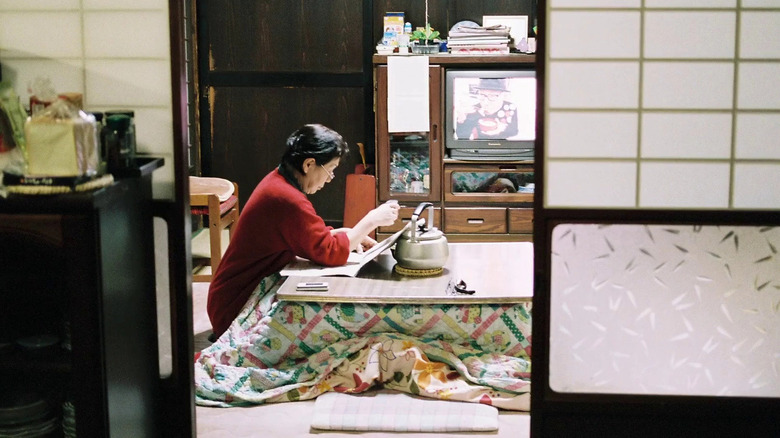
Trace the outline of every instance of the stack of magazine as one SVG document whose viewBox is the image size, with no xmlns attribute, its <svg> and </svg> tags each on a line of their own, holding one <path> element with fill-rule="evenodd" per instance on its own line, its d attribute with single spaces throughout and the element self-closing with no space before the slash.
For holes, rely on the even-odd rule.
<svg viewBox="0 0 780 438">
<path fill-rule="evenodd" d="M 451 29 L 448 35 L 447 44 L 451 54 L 463 55 L 506 54 L 510 53 L 509 42 L 510 44 L 510 30 L 507 26 L 501 25 L 496 25 L 484 27 L 473 24 L 458 24 Z"/>
</svg>

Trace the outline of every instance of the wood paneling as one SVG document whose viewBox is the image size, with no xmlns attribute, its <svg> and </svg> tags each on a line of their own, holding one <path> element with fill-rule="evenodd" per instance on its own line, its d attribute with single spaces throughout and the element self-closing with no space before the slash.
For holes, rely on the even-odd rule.
<svg viewBox="0 0 780 438">
<path fill-rule="evenodd" d="M 221 87 L 211 89 L 212 136 L 211 141 L 212 173 L 237 182 L 240 188 L 240 203 L 244 205 L 255 186 L 265 175 L 279 164 L 287 137 L 300 126 L 309 123 L 319 123 L 338 131 L 350 145 L 349 157 L 342 161 L 336 172 L 337 177 L 311 198 L 319 214 L 327 221 L 341 221 L 343 215 L 345 176 L 352 171 L 360 159 L 356 142 L 367 142 L 364 131 L 363 90 L 359 88 L 316 88 Z"/>
<path fill-rule="evenodd" d="M 463 20 L 469 20 L 482 24 L 482 19 L 483 15 L 525 15 L 529 16 L 529 32 L 532 25 L 536 9 L 535 0 L 488 0 L 484 1 L 462 0 L 452 0 L 451 5 L 453 24 Z"/>
<path fill-rule="evenodd" d="M 310 0 L 302 1 L 210 0 L 203 2 L 201 16 L 208 28 L 210 40 L 208 46 L 201 49 L 209 55 L 209 71 L 300 72 L 342 73 L 362 71 L 362 0 Z"/>
<path fill-rule="evenodd" d="M 529 208 L 508 208 L 508 229 L 509 233 L 520 233 L 531 234 L 533 231 L 533 209 Z"/>
</svg>

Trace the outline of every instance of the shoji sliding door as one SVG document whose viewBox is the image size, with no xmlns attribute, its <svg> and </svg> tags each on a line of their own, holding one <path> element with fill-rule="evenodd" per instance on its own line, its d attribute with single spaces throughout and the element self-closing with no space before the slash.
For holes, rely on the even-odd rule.
<svg viewBox="0 0 780 438">
<path fill-rule="evenodd" d="M 548 0 L 540 12 L 544 15 L 540 49 L 541 152 L 537 163 L 538 191 L 535 228 L 537 278 L 534 305 L 533 436 L 719 436 L 777 436 L 780 427 L 772 421 L 780 410 L 780 86 L 780 0 Z"/>
</svg>

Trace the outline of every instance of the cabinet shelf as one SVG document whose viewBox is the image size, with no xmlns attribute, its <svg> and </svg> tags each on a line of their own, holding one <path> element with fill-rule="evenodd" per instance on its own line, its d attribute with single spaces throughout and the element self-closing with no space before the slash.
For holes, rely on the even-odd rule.
<svg viewBox="0 0 780 438">
<path fill-rule="evenodd" d="M 0 357 L 0 367 L 3 371 L 15 374 L 44 373 L 68 374 L 72 371 L 71 360 L 71 355 L 68 351 L 63 349 L 58 351 L 44 354 L 27 353 L 19 351 L 9 352 Z"/>
<path fill-rule="evenodd" d="M 490 161 L 484 160 L 469 160 L 450 158 L 445 157 L 443 160 L 443 164 L 484 164 L 488 163 L 500 165 L 509 165 L 518 164 L 533 165 L 535 160 L 494 160 Z"/>
<path fill-rule="evenodd" d="M 429 146 L 428 142 L 424 141 L 411 141 L 407 142 L 401 141 L 391 141 L 389 146 L 393 149 L 402 147 L 403 148 L 428 148 Z"/>
<path fill-rule="evenodd" d="M 0 388 L 10 388 L 21 385 L 23 390 L 45 393 L 52 406 L 60 406 L 66 394 L 77 413 L 76 432 L 78 436 L 125 436 L 131 429 L 135 436 L 157 436 L 158 395 L 160 382 L 157 340 L 151 172 L 162 164 L 162 159 L 147 158 L 140 161 L 134 174 L 115 179 L 113 184 L 93 191 L 41 196 L 14 194 L 0 200 L 0 261 L 5 268 L 0 271 L 0 330 L 5 346 L 0 355 Z M 10 347 L 8 342 L 39 334 L 56 334 L 61 340 L 44 349 L 27 350 L 24 343 Z M 63 349 L 61 339 L 68 339 L 71 350 Z"/>
</svg>

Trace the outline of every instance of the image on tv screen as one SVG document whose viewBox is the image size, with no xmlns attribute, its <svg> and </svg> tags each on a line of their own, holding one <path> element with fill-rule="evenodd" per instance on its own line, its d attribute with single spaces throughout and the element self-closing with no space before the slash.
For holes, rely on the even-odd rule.
<svg viewBox="0 0 780 438">
<path fill-rule="evenodd" d="M 456 140 L 535 140 L 536 83 L 534 77 L 481 78 L 477 77 L 453 77 L 452 100 L 453 134 Z"/>
</svg>

